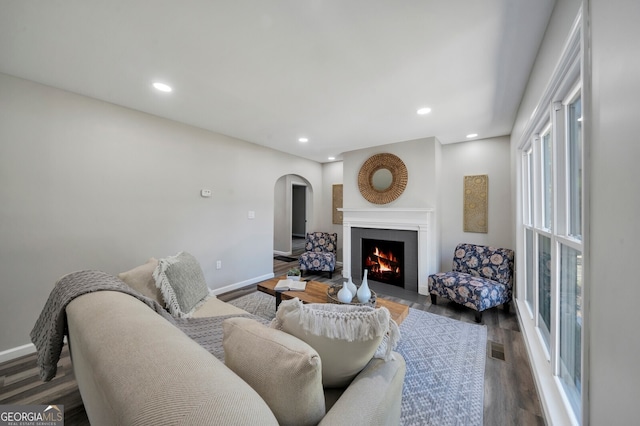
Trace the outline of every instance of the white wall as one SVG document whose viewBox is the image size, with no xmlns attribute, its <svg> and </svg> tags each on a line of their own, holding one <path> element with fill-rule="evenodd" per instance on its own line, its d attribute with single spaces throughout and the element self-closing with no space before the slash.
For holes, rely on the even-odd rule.
<svg viewBox="0 0 640 426">
<path fill-rule="evenodd" d="M 590 238 L 589 269 L 590 307 L 589 328 L 590 346 L 590 399 L 588 407 L 591 425 L 615 424 L 616 425 L 638 424 L 638 396 L 640 392 L 640 368 L 638 364 L 640 353 L 640 311 L 636 295 L 640 280 L 637 273 L 638 245 L 640 238 L 640 178 L 638 174 L 638 160 L 640 156 L 638 121 L 640 90 L 640 26 L 640 2 L 633 0 L 591 0 L 592 43 L 592 98 L 593 104 L 591 145 Z"/>
<path fill-rule="evenodd" d="M 511 226 L 512 212 L 510 172 L 510 155 L 509 136 L 446 145 L 442 145 L 442 163 L 440 177 L 441 202 L 440 206 L 441 242 L 441 255 L 440 271 L 451 271 L 454 248 L 457 244 L 465 242 L 514 249 Z M 472 233 L 463 231 L 463 186 L 464 176 L 485 174 L 489 175 L 488 226 L 488 233 Z"/>
<path fill-rule="evenodd" d="M 322 168 L 320 164 L 228 137 L 31 82 L 0 74 L 0 269 L 0 325 L 0 352 L 30 343 L 28 335 L 55 281 L 64 274 L 81 269 L 98 269 L 115 274 L 143 263 L 151 256 L 163 257 L 186 249 L 201 262 L 209 288 L 220 289 L 254 281 L 273 273 L 274 184 L 281 175 L 294 174 L 304 177 L 314 186 L 313 204 L 318 210 L 322 199 Z M 203 187 L 213 190 L 212 198 L 201 198 L 199 192 Z M 256 219 L 248 220 L 248 210 L 255 211 Z M 222 260 L 223 269 L 215 270 L 216 260 Z M 312 227 L 321 214 L 314 210 Z"/>
</svg>

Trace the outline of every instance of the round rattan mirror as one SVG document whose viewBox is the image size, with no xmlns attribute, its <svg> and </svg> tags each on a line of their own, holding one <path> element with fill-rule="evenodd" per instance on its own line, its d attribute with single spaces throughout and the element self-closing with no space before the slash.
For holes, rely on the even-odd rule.
<svg viewBox="0 0 640 426">
<path fill-rule="evenodd" d="M 358 176 L 358 184 L 360 192 L 365 199 L 374 204 L 386 204 L 391 202 L 398 198 L 405 190 L 408 179 L 408 175 L 406 167 L 400 158 L 392 154 L 386 153 L 374 155 L 367 159 L 360 169 Z"/>
</svg>

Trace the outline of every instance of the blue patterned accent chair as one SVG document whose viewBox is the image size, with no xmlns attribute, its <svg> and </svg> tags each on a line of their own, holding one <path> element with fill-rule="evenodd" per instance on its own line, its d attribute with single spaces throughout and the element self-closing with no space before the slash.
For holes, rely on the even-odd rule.
<svg viewBox="0 0 640 426">
<path fill-rule="evenodd" d="M 502 304 L 508 314 L 513 288 L 514 252 L 508 249 L 462 243 L 456 247 L 453 260 L 453 270 L 448 272 L 433 274 L 428 277 L 428 285 L 432 303 L 436 304 L 437 295 L 476 310 L 475 321 L 481 323 L 483 311 Z"/>
<path fill-rule="evenodd" d="M 332 274 L 335 269 L 337 248 L 337 233 L 316 232 L 306 234 L 305 252 L 302 253 L 299 258 L 299 264 L 301 272 L 308 271 L 312 271 L 329 272 L 329 278 L 332 279 Z"/>
</svg>

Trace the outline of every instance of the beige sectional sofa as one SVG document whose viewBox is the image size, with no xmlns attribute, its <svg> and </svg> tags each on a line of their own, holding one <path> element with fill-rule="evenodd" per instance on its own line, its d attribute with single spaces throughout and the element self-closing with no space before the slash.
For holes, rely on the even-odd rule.
<svg viewBox="0 0 640 426">
<path fill-rule="evenodd" d="M 286 355 L 280 362 L 264 349 L 255 351 L 254 370 L 258 370 L 261 386 L 254 389 L 236 373 L 176 327 L 135 297 L 116 291 L 96 291 L 75 298 L 66 308 L 70 347 L 73 367 L 88 417 L 92 425 L 234 425 L 318 424 L 317 412 L 306 415 L 305 410 L 314 410 L 315 402 L 306 404 L 297 388 L 306 383 L 288 384 L 278 367 L 289 368 Z M 406 365 L 400 354 L 394 353 L 395 360 L 386 362 L 380 359 L 373 359 L 346 388 L 325 390 L 326 414 L 322 414 L 320 425 L 390 425 L 399 423 L 402 388 Z M 306 343 L 281 331 L 264 327 L 277 344 L 289 351 L 312 358 L 319 356 Z M 246 314 L 243 310 L 211 297 L 194 313 L 193 317 Z M 292 392 L 296 392 L 292 399 L 293 403 L 287 401 Z M 239 327 L 245 323 L 229 321 Z"/>
</svg>

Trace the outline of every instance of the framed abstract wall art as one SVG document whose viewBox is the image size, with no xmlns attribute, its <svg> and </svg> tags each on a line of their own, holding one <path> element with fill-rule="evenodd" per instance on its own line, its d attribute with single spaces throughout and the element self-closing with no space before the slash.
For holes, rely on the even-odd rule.
<svg viewBox="0 0 640 426">
<path fill-rule="evenodd" d="M 488 233 L 488 175 L 473 175 L 471 176 L 464 176 L 464 186 L 463 203 L 464 207 L 463 218 L 463 228 L 464 232 L 484 233 Z"/>
</svg>

